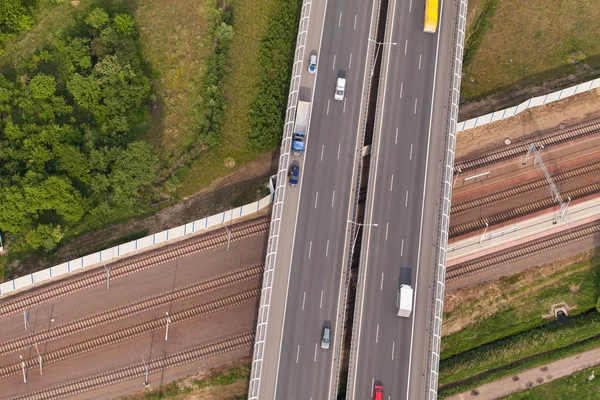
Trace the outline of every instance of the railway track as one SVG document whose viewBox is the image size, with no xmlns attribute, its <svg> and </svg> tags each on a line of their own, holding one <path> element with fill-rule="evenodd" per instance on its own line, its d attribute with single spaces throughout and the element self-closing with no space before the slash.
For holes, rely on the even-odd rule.
<svg viewBox="0 0 600 400">
<path fill-rule="evenodd" d="M 111 272 L 111 279 L 117 279 L 148 268 L 220 246 L 225 245 L 228 239 L 227 231 L 223 229 L 199 238 L 190 240 L 180 244 L 161 249 L 133 259 L 116 262 L 114 266 L 110 268 Z M 106 282 L 106 270 L 98 269 L 85 274 L 48 287 L 39 289 L 18 297 L 8 299 L 0 304 L 0 317 L 23 311 L 37 305 L 92 286 Z M 270 217 L 265 217 L 250 222 L 241 224 L 230 228 L 231 236 L 231 241 L 240 240 L 269 231 Z"/>
<path fill-rule="evenodd" d="M 530 144 L 542 145 L 546 148 L 574 140 L 600 132 L 600 121 L 595 121 L 590 123 L 558 132 L 555 132 L 539 138 L 535 138 L 529 141 L 515 144 L 480 155 L 469 159 L 456 161 L 454 167 L 454 174 L 462 173 L 470 171 L 520 156 L 524 156 L 527 152 Z"/>
<path fill-rule="evenodd" d="M 476 259 L 467 261 L 451 268 L 448 268 L 446 272 L 446 281 L 451 281 L 469 275 L 484 271 L 507 263 L 515 261 L 546 251 L 575 242 L 588 237 L 600 234 L 600 220 L 598 220 L 551 236 L 542 238 L 507 249 L 502 250 Z"/>
<path fill-rule="evenodd" d="M 94 315 L 86 317 L 55 327 L 11 340 L 0 344 L 0 356 L 40 343 L 44 343 L 105 324 L 109 322 L 133 316 L 142 312 L 189 298 L 242 282 L 262 275 L 265 266 L 261 264 L 249 267 L 182 288 L 161 294 Z"/>
<path fill-rule="evenodd" d="M 518 218 L 540 211 L 547 209 L 556 205 L 553 199 L 549 197 L 538 201 L 530 203 L 508 210 L 483 218 L 451 226 L 449 230 L 449 237 L 453 238 L 483 229 L 486 225 L 491 226 L 506 222 Z M 562 192 L 563 199 L 570 198 L 574 200 L 595 194 L 600 193 L 600 182 L 563 193 Z"/>
<path fill-rule="evenodd" d="M 497 203 L 528 194 L 547 187 L 548 185 L 544 178 L 529 182 L 504 190 L 493 193 L 485 196 L 460 203 L 451 205 L 451 216 L 458 216 L 469 212 L 474 209 L 492 205 Z M 564 183 L 600 171 L 600 162 L 595 162 L 563 172 L 557 174 L 552 177 L 555 183 Z"/>
<path fill-rule="evenodd" d="M 143 363 L 139 363 L 127 367 L 60 385 L 32 393 L 20 396 L 14 398 L 14 400 L 34 400 L 55 399 L 70 396 L 90 390 L 95 389 L 145 375 L 145 367 Z M 249 332 L 231 337 L 186 351 L 163 357 L 148 362 L 148 368 L 150 373 L 161 371 L 165 369 L 173 367 L 209 357 L 246 346 L 251 346 L 254 342 L 254 332 Z"/>
<path fill-rule="evenodd" d="M 127 340 L 139 335 L 157 330 L 165 327 L 165 318 L 160 316 L 132 326 L 121 329 L 87 340 L 76 343 L 54 350 L 49 351 L 42 354 L 43 361 L 44 365 L 91 351 L 120 341 Z M 260 294 L 260 289 L 251 289 L 228 296 L 206 303 L 177 312 L 170 313 L 171 324 L 173 325 L 194 318 L 225 310 L 259 298 Z M 0 378 L 5 378 L 22 372 L 22 366 L 20 361 L 0 366 Z M 36 356 L 25 359 L 25 365 L 27 370 L 37 368 L 39 360 Z"/>
</svg>

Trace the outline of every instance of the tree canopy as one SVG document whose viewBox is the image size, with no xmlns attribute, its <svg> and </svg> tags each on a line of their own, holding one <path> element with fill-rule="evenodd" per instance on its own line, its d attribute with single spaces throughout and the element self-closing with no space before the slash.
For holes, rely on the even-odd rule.
<svg viewBox="0 0 600 400">
<path fill-rule="evenodd" d="M 98 7 L 81 18 L 80 29 L 57 38 L 49 45 L 22 60 L 8 73 L 0 75 L 0 199 L 2 206 L 0 217 L 0 230 L 16 238 L 12 244 L 23 250 L 38 249 L 52 251 L 66 235 L 76 233 L 83 226 L 98 225 L 116 215 L 123 215 L 143 204 L 155 179 L 158 160 L 153 147 L 145 142 L 133 140 L 132 128 L 145 117 L 144 102 L 150 94 L 149 80 L 141 69 L 134 20 L 129 14 L 111 14 Z M 26 29 L 28 20 L 19 21 L 6 16 L 20 13 L 16 0 L 3 0 L 0 4 L 0 35 L 5 26 Z"/>
</svg>

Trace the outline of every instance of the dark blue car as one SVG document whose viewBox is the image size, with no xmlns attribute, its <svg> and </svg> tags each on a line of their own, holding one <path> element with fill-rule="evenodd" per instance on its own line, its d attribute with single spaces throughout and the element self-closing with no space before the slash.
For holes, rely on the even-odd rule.
<svg viewBox="0 0 600 400">
<path fill-rule="evenodd" d="M 300 167 L 297 165 L 292 165 L 288 174 L 289 178 L 289 183 L 291 186 L 295 186 L 298 184 L 299 180 L 299 175 Z"/>
</svg>

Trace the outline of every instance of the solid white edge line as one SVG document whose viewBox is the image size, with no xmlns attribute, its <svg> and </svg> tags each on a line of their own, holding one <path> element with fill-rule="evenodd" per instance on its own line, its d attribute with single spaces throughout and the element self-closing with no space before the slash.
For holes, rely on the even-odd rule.
<svg viewBox="0 0 600 400">
<path fill-rule="evenodd" d="M 304 174 L 301 173 L 299 185 L 298 203 L 296 209 L 296 213 L 294 229 L 294 233 L 292 241 L 292 251 L 290 257 L 290 265 L 286 293 L 286 298 L 284 308 L 283 322 L 282 324 L 278 355 L 277 368 L 274 387 L 274 396 L 277 396 L 277 390 L 280 367 L 281 352 L 283 341 L 285 325 L 285 320 L 287 309 L 289 287 L 291 276 L 291 268 L 293 260 L 293 251 L 295 244 L 299 211 L 300 201 L 302 190 L 302 185 Z M 324 23 L 327 13 L 327 6 L 328 0 L 325 0 L 325 11 L 322 24 L 318 50 L 319 54 L 321 49 L 324 27 Z M 307 134 L 305 144 L 305 153 L 303 157 L 306 157 L 306 153 L 308 150 L 308 143 L 310 136 L 309 134 L 310 130 L 310 116 L 309 119 L 309 123 L 307 129 Z M 316 86 L 319 72 L 318 67 L 314 79 L 315 84 Z M 314 96 L 315 90 L 313 90 L 311 97 L 311 104 L 314 104 Z M 307 33 L 310 25 L 310 10 L 309 12 L 307 28 Z M 260 382 L 257 392 L 260 394 Z M 289 158 L 293 157 L 290 151 Z M 312 105 L 310 115 L 312 116 Z M 282 213 L 283 211 L 283 205 L 282 207 Z M 266 329 L 268 330 L 268 324 Z"/>
<path fill-rule="evenodd" d="M 423 224 L 424 210 L 425 196 L 427 181 L 427 176 L 431 138 L 432 123 L 435 94 L 435 85 L 436 81 L 439 52 L 440 35 L 443 11 L 443 0 L 441 0 L 439 23 L 437 35 L 436 54 L 433 80 L 432 83 L 432 97 L 430 113 L 429 127 L 425 167 L 424 183 L 422 203 L 422 209 L 420 226 L 418 252 L 417 255 L 417 268 L 415 280 L 415 285 L 413 303 L 413 310 L 415 310 L 414 306 L 416 302 L 418 287 L 418 279 L 419 273 L 421 248 L 423 231 Z M 413 312 L 409 356 L 408 376 L 407 385 L 407 394 L 406 399 L 409 400 L 410 386 L 410 379 L 412 363 L 413 346 L 414 338 L 414 323 L 416 312 Z M 425 373 L 429 374 L 430 370 Z"/>
<path fill-rule="evenodd" d="M 362 291 L 360 305 L 360 315 L 361 317 L 358 324 L 358 330 L 355 360 L 359 360 L 360 341 L 362 326 L 362 315 L 364 304 L 364 293 L 366 284 L 363 280 L 362 285 Z M 390 57 L 388 56 L 386 63 L 385 79 L 384 84 L 383 93 L 384 99 L 387 86 L 387 78 L 388 74 Z M 371 166 L 373 162 L 373 154 L 378 156 L 381 134 L 377 135 L 377 146 L 375 146 L 376 152 L 371 151 Z M 353 397 L 356 397 L 356 379 L 357 375 L 355 370 L 352 379 L 353 379 L 352 386 L 352 392 Z M 370 248 L 371 229 L 367 229 L 367 238 L 366 249 L 367 255 Z M 394 0 L 394 5 L 392 13 L 392 25 L 390 30 L 393 34 L 393 29 L 395 18 L 396 4 L 396 0 Z M 377 161 L 375 165 L 373 188 L 373 193 L 375 192 L 378 163 Z M 368 266 L 368 255 L 365 259 L 364 268 L 364 276 L 366 281 Z M 369 213 L 369 219 L 368 223 L 372 225 L 372 213 L 374 200 L 371 203 L 371 209 Z M 379 131 L 381 131 L 383 120 L 383 118 L 380 118 Z M 381 114 L 383 114 L 385 106 L 385 101 L 383 101 Z M 373 1 L 373 8 L 376 3 Z"/>
</svg>

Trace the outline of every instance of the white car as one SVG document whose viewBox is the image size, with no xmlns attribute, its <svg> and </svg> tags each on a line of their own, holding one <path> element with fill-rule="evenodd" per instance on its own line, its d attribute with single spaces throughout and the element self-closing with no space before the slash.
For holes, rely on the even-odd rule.
<svg viewBox="0 0 600 400">
<path fill-rule="evenodd" d="M 310 55 L 309 58 L 308 68 L 308 72 L 311 74 L 315 74 L 317 66 L 317 56 L 315 55 Z"/>
<path fill-rule="evenodd" d="M 344 99 L 346 80 L 347 79 L 338 77 L 335 90 L 334 99 L 340 101 Z"/>
</svg>

